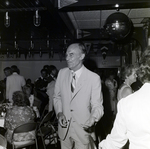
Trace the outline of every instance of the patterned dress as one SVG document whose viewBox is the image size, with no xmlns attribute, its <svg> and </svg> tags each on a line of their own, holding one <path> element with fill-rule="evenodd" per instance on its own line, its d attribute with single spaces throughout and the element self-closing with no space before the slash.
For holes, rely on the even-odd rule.
<svg viewBox="0 0 150 149">
<path fill-rule="evenodd" d="M 32 108 L 28 106 L 24 107 L 13 106 L 12 108 L 7 109 L 7 112 L 6 113 L 4 126 L 7 130 L 6 135 L 7 141 L 11 143 L 12 137 L 12 133 L 14 129 L 15 128 L 20 125 L 26 123 L 30 121 L 34 121 L 35 117 L 35 114 Z M 15 134 L 14 137 L 15 141 L 23 141 L 31 139 L 33 139 L 34 135 L 34 132 L 30 132 L 32 133 L 23 133 Z"/>
</svg>

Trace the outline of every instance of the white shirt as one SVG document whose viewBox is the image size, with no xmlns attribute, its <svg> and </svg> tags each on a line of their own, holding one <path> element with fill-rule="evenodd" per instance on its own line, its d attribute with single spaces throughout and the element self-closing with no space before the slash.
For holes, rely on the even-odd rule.
<svg viewBox="0 0 150 149">
<path fill-rule="evenodd" d="M 75 73 L 76 77 L 76 85 L 78 81 L 80 76 L 82 73 L 85 66 L 83 64 L 82 67 L 78 70 L 74 72 L 75 71 L 71 71 Z"/>
</svg>

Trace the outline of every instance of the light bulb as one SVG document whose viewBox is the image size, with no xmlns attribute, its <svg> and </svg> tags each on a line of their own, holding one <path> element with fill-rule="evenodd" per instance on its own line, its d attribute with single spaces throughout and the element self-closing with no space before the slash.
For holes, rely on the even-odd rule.
<svg viewBox="0 0 150 149">
<path fill-rule="evenodd" d="M 4 19 L 4 25 L 7 27 L 11 26 L 10 25 L 10 17 L 8 16 L 8 12 L 6 12 Z"/>
<path fill-rule="evenodd" d="M 33 17 L 33 22 L 36 27 L 40 26 L 41 22 L 41 18 L 38 13 L 38 10 L 36 10 L 35 15 Z"/>
</svg>

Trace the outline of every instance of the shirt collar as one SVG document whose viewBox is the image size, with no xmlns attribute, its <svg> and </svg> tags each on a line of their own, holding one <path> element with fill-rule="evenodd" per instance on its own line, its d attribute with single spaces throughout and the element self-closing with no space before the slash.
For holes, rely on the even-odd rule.
<svg viewBox="0 0 150 149">
<path fill-rule="evenodd" d="M 19 74 L 17 72 L 13 72 L 13 74 Z"/>
<path fill-rule="evenodd" d="M 82 67 L 76 71 L 73 73 L 75 73 L 77 78 L 79 78 L 82 72 L 83 72 L 84 66 L 83 64 Z"/>
</svg>

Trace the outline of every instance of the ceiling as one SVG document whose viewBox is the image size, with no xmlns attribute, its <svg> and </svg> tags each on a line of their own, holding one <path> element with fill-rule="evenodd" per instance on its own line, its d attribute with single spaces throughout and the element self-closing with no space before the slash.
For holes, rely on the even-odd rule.
<svg viewBox="0 0 150 149">
<path fill-rule="evenodd" d="M 143 27 L 147 23 L 149 23 L 150 17 L 150 2 L 142 0 L 114 0 L 112 3 L 112 0 L 85 0 L 71 0 L 73 4 L 67 5 L 67 1 L 69 4 L 69 0 L 62 0 L 60 4 L 60 2 L 58 2 L 59 10 L 60 17 L 63 13 L 67 13 L 67 14 L 73 25 L 73 27 L 76 31 L 77 35 L 77 38 L 82 38 L 84 41 L 84 37 L 87 37 L 91 35 L 94 30 L 99 31 L 96 29 L 103 29 L 107 19 L 110 15 L 116 12 L 120 12 L 125 14 L 132 22 L 135 28 L 139 27 Z M 64 2 L 65 5 L 62 4 L 62 7 L 59 5 Z M 82 37 L 77 33 L 81 34 L 82 31 Z M 118 7 L 116 7 L 116 4 L 118 4 Z M 68 22 L 65 23 L 68 24 Z"/>
<path fill-rule="evenodd" d="M 48 51 L 53 49 L 55 53 L 64 51 L 66 47 L 69 42 L 76 39 L 80 39 L 84 41 L 91 41 L 94 43 L 100 40 L 106 42 L 106 37 L 110 40 L 106 34 L 104 30 L 104 26 L 107 19 L 110 15 L 116 12 L 121 12 L 128 16 L 131 20 L 133 24 L 134 28 L 143 28 L 145 25 L 149 27 L 150 15 L 150 1 L 146 0 L 84 0 L 22 0 L 4 0 L 0 2 L 0 50 L 4 52 L 16 50 L 24 51 L 28 52 L 29 50 L 36 51 Z M 35 26 L 33 22 L 33 17 L 37 9 L 41 18 L 41 23 L 39 26 Z M 4 24 L 4 18 L 7 11 L 10 18 L 10 26 L 6 27 Z M 115 4 L 118 4 L 119 6 L 115 8 Z"/>
</svg>

